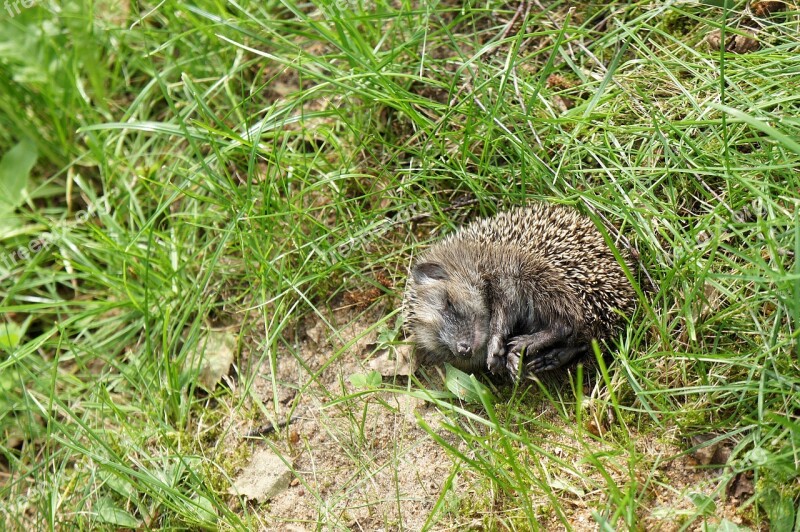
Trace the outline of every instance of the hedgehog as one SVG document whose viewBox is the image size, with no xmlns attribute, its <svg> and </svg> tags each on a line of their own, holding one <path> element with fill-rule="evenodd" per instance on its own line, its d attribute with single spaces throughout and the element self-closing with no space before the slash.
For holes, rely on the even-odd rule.
<svg viewBox="0 0 800 532">
<path fill-rule="evenodd" d="M 416 345 L 417 360 L 424 365 L 448 363 L 464 371 L 487 371 L 516 380 L 557 369 L 580 359 L 589 352 L 592 340 L 608 340 L 618 333 L 634 305 L 635 293 L 624 271 L 593 222 L 571 207 L 536 202 L 472 222 L 432 246 L 414 261 L 408 279 L 404 299 L 405 328 Z"/>
</svg>

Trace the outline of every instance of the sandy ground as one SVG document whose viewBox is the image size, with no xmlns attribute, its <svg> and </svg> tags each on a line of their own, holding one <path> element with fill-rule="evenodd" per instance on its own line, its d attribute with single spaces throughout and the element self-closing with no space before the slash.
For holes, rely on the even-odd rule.
<svg viewBox="0 0 800 532">
<path fill-rule="evenodd" d="M 272 389 L 268 362 L 260 368 L 255 391 L 262 402 L 270 408 L 277 393 L 280 420 L 291 414 L 293 422 L 265 438 L 295 468 L 288 488 L 265 502 L 252 502 L 264 530 L 421 530 L 431 518 L 434 530 L 507 528 L 508 516 L 520 505 L 506 494 L 494 492 L 492 484 L 456 457 L 421 427 L 424 423 L 448 445 L 469 457 L 471 452 L 466 443 L 441 426 L 449 418 L 434 405 L 405 393 L 365 391 L 351 383 L 350 376 L 370 372 L 370 361 L 380 355 L 377 321 L 390 310 L 377 305 L 362 314 L 353 304 L 321 317 L 305 318 L 294 357 L 288 352 L 278 354 L 276 372 L 278 388 Z M 752 492 L 747 478 L 738 478 L 725 497 L 714 496 L 723 469 L 701 466 L 726 453 L 724 448 L 673 459 L 682 449 L 665 441 L 680 439 L 666 434 L 632 434 L 637 453 L 646 457 L 632 464 L 631 457 L 610 446 L 602 470 L 582 459 L 585 452 L 594 450 L 569 437 L 574 431 L 543 401 L 540 416 L 557 429 L 548 435 L 543 451 L 572 464 L 593 483 L 572 477 L 546 456 L 528 456 L 524 450 L 517 458 L 523 463 L 534 463 L 556 474 L 548 481 L 558 495 L 569 526 L 557 517 L 545 493 L 532 491 L 526 497 L 539 516 L 539 524 L 546 530 L 598 530 L 598 524 L 593 514 L 608 495 L 598 486 L 629 483 L 632 467 L 639 482 L 649 484 L 636 492 L 645 494 L 637 508 L 638 523 L 646 530 L 678 531 L 688 516 L 695 515 L 697 498 L 708 497 L 715 502 L 708 522 L 723 520 L 758 530 L 736 511 Z M 260 436 L 239 441 L 256 449 L 268 447 Z M 409 390 L 420 390 L 401 375 L 394 383 Z M 242 421 L 242 433 L 258 429 L 253 422 Z M 702 530 L 702 519 L 698 519 L 688 530 Z M 469 406 L 470 411 L 482 413 L 480 406 Z M 439 510 L 431 516 L 440 499 Z"/>
</svg>

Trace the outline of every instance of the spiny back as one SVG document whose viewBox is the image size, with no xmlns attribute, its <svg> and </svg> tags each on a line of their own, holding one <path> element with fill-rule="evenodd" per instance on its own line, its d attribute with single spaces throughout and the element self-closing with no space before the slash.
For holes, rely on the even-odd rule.
<svg viewBox="0 0 800 532">
<path fill-rule="evenodd" d="M 488 218 L 479 219 L 463 227 L 428 250 L 422 257 L 426 260 L 432 259 L 471 269 L 484 270 L 493 264 L 507 266 L 511 263 L 545 264 L 548 276 L 564 283 L 580 300 L 588 328 L 600 335 L 614 327 L 618 321 L 614 308 L 627 314 L 633 307 L 634 293 L 621 267 L 593 222 L 572 207 L 542 203 L 533 203 L 524 207 L 517 207 Z M 475 271 L 477 276 L 487 271 Z"/>
<path fill-rule="evenodd" d="M 525 207 L 518 207 L 489 218 L 477 220 L 451 236 L 455 240 L 476 240 L 485 244 L 502 243 L 516 247 L 523 254 L 535 260 L 544 260 L 556 271 L 563 272 L 565 281 L 572 286 L 582 300 L 590 322 L 617 322 L 616 318 L 610 314 L 614 308 L 626 313 L 632 309 L 634 292 L 621 267 L 593 222 L 573 208 L 564 206 L 541 203 L 535 203 Z"/>
<path fill-rule="evenodd" d="M 548 256 L 553 256 L 562 254 L 566 257 L 572 257 L 579 251 L 602 252 L 608 249 L 602 237 L 590 219 L 581 215 L 573 208 L 557 205 L 535 203 L 525 207 L 518 207 L 489 218 L 484 218 L 473 222 L 451 236 L 463 240 L 477 240 L 481 242 L 495 242 L 511 244 L 535 253 L 538 251 Z"/>
</svg>

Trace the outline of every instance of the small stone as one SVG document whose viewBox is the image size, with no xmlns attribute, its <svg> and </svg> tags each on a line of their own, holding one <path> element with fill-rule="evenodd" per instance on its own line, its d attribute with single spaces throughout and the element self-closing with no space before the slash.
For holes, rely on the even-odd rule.
<svg viewBox="0 0 800 532">
<path fill-rule="evenodd" d="M 253 455 L 250 462 L 237 477 L 233 486 L 229 488 L 228 493 L 260 502 L 266 501 L 287 490 L 293 475 L 291 471 L 281 458 L 269 449 L 259 449 Z"/>
<path fill-rule="evenodd" d="M 575 106 L 575 104 L 573 100 L 569 98 L 563 97 L 559 95 L 553 95 L 552 100 L 554 105 L 562 114 Z"/>
<path fill-rule="evenodd" d="M 730 457 L 731 451 L 728 445 L 723 441 L 719 441 L 714 443 L 703 446 L 692 453 L 692 455 L 700 465 L 725 465 Z M 712 434 L 693 436 L 691 440 L 693 446 L 699 446 L 704 444 L 709 441 L 713 440 L 716 436 Z"/>
<path fill-rule="evenodd" d="M 709 465 L 711 462 L 714 454 L 716 450 L 717 444 L 709 444 L 711 445 L 706 445 L 697 449 L 692 453 L 692 457 L 696 459 L 699 464 L 704 465 Z M 697 446 L 705 444 L 709 440 L 713 439 L 714 435 L 700 435 L 691 437 L 691 442 L 693 446 Z"/>
<path fill-rule="evenodd" d="M 727 445 L 720 445 L 716 449 L 712 458 L 712 463 L 720 465 L 726 465 L 728 462 L 732 453 L 731 447 Z"/>
</svg>

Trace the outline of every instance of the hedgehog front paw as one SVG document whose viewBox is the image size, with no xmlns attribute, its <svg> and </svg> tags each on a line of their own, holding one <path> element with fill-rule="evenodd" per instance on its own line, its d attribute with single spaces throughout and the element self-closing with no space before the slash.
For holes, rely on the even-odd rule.
<svg viewBox="0 0 800 532">
<path fill-rule="evenodd" d="M 498 373 L 502 372 L 506 364 L 505 359 L 505 349 L 501 338 L 496 336 L 489 339 L 487 346 L 487 368 L 493 375 L 497 375 Z"/>
<path fill-rule="evenodd" d="M 518 352 L 509 352 L 506 358 L 505 363 L 505 368 L 511 380 L 515 382 L 519 379 L 520 375 L 520 365 L 521 357 Z"/>
<path fill-rule="evenodd" d="M 506 365 L 507 370 L 513 381 L 516 381 L 524 375 L 532 371 L 531 364 L 531 359 L 536 358 L 536 351 L 530 348 L 534 341 L 533 335 L 520 335 L 510 340 L 507 347 L 508 351 Z M 524 357 L 524 363 L 522 362 Z"/>
<path fill-rule="evenodd" d="M 496 357 L 487 357 L 487 367 L 489 371 L 492 375 L 497 375 L 504 370 L 505 362 L 503 358 L 494 356 Z"/>
<path fill-rule="evenodd" d="M 533 335 L 519 335 L 510 340 L 508 344 L 508 350 L 509 354 L 515 354 L 519 358 L 524 353 L 526 355 L 531 352 L 530 347 L 534 340 Z"/>
</svg>

